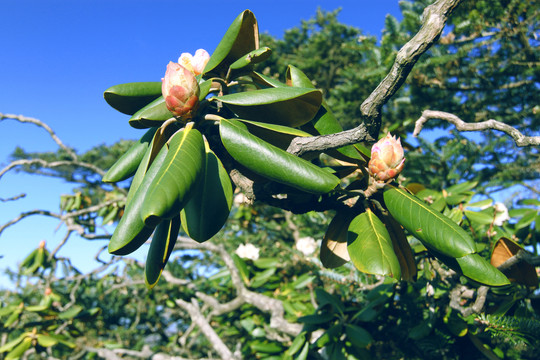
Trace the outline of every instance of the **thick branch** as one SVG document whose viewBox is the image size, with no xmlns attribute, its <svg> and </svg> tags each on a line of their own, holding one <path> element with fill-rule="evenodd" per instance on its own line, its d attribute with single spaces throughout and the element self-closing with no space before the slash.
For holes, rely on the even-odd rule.
<svg viewBox="0 0 540 360">
<path fill-rule="evenodd" d="M 450 14 L 462 0 L 439 0 L 424 9 L 422 27 L 414 37 L 410 40 L 399 50 L 394 63 L 390 71 L 377 87 L 361 105 L 361 111 L 366 120 L 367 127 L 372 135 L 376 136 L 380 122 L 381 111 L 382 107 L 395 93 L 399 89 L 422 54 L 426 52 L 437 39 L 440 35 Z"/>
<path fill-rule="evenodd" d="M 536 146 L 540 145 L 540 136 L 526 136 L 516 129 L 504 123 L 491 119 L 483 122 L 475 123 L 467 123 L 460 119 L 460 118 L 453 114 L 441 111 L 424 110 L 420 118 L 416 122 L 413 136 L 418 136 L 424 125 L 429 119 L 439 119 L 447 121 L 455 125 L 458 131 L 475 131 L 496 130 L 501 131 L 513 138 L 517 147 Z"/>
</svg>

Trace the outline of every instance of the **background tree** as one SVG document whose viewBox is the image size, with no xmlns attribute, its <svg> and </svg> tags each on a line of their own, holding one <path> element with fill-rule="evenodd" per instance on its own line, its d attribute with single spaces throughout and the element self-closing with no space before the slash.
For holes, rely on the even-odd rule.
<svg viewBox="0 0 540 360">
<path fill-rule="evenodd" d="M 2 292 L 2 352 L 8 356 L 43 354 L 60 359 L 74 353 L 81 357 L 169 358 L 176 355 L 185 358 L 369 358 L 448 358 L 485 357 L 534 358 L 539 331 L 537 299 L 530 290 L 538 281 L 531 266 L 522 261 L 510 276 L 518 280 L 514 285 L 490 290 L 471 282 L 461 283 L 458 275 L 430 256 L 417 241 L 410 237 L 420 270 L 414 283 L 400 282 L 361 273 L 349 264 L 336 269 L 325 269 L 306 244 L 325 235 L 333 212 L 294 215 L 258 202 L 245 205 L 239 195 L 227 227 L 210 242 L 199 244 L 181 236 L 161 282 L 149 292 L 144 285 L 142 263 L 115 258 L 90 274 L 79 274 L 68 261 L 56 256 L 58 249 L 37 248 L 13 275 L 18 290 Z M 472 10 L 461 4 L 452 16 L 451 30 L 416 65 L 404 86 L 383 109 L 383 128 L 406 133 L 425 108 L 451 112 L 469 121 L 482 111 L 492 112 L 487 118 L 498 118 L 511 107 L 502 106 L 493 96 L 507 96 L 523 104 L 523 115 L 507 122 L 527 134 L 534 128 L 534 87 L 526 89 L 527 81 L 537 82 L 532 71 L 517 70 L 505 80 L 498 64 L 516 61 L 519 51 L 500 52 L 499 44 L 490 50 L 480 41 L 488 18 L 488 31 L 514 33 L 505 26 L 513 15 L 492 4 L 478 3 Z M 490 133 L 483 133 L 490 141 L 480 150 L 457 133 L 432 144 L 421 141 L 416 158 L 410 150 L 404 174 L 409 183 L 420 182 L 424 188 L 418 195 L 468 229 L 488 257 L 492 244 L 503 259 L 525 257 L 534 265 L 539 263 L 508 240 L 499 240 L 502 235 L 536 251 L 538 232 L 538 201 L 533 198 L 514 205 L 513 222 L 506 222 L 484 190 L 494 184 L 506 187 L 533 178 L 517 171 L 508 179 L 507 159 L 496 165 L 497 141 L 504 141 L 513 150 L 503 153 L 534 172 L 536 149 L 515 151 L 508 138 L 490 139 Z M 284 41 L 264 39 L 269 46 L 307 74 L 324 92 L 329 105 L 340 119 L 356 119 L 345 126 L 355 127 L 363 117 L 359 107 L 389 70 L 398 49 L 418 30 L 424 3 L 403 3 L 404 19 L 400 24 L 388 17 L 381 45 L 372 39 L 359 38 L 361 31 L 337 23 L 336 13 L 318 13 L 316 18 L 285 34 Z M 1 174 L 19 165 L 25 171 L 59 176 L 78 185 L 80 192 L 65 198 L 60 212 L 37 212 L 66 222 L 66 242 L 72 231 L 90 239 L 109 237 L 98 226 L 118 219 L 122 212 L 126 191 L 122 186 L 111 187 L 98 181 L 125 147 L 111 148 L 101 146 L 80 156 L 58 141 L 58 153 L 31 154 L 16 150 L 13 161 Z M 458 75 L 460 87 L 477 85 L 476 73 L 465 65 L 476 60 L 493 78 L 469 93 L 451 87 Z M 523 19 L 535 19 L 536 7 L 507 3 Z M 280 57 L 262 70 L 266 75 L 283 74 L 285 66 Z M 235 254 L 241 244 L 255 244 L 265 256 L 257 258 L 256 252 Z M 491 34 L 494 42 L 503 40 L 521 49 L 524 45 L 511 36 Z M 483 160 L 494 173 L 488 177 L 470 170 Z M 514 88 L 495 89 L 492 85 L 513 82 L 513 75 L 526 82 Z M 532 54 L 536 51 L 531 29 L 524 32 Z M 323 53 L 335 54 L 335 62 L 322 60 Z M 473 19 L 459 28 L 462 18 Z M 522 86 L 521 100 L 514 92 Z"/>
</svg>

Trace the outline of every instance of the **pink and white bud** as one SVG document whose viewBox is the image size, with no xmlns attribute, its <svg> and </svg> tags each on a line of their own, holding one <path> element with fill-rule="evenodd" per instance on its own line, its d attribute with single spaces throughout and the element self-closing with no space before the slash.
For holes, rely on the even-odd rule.
<svg viewBox="0 0 540 360">
<path fill-rule="evenodd" d="M 168 63 L 165 76 L 162 80 L 162 92 L 167 108 L 174 116 L 186 119 L 190 119 L 198 106 L 199 100 L 199 86 L 195 77 L 191 71 L 179 64 L 171 62 Z"/>
<path fill-rule="evenodd" d="M 206 50 L 202 49 L 198 49 L 193 57 L 190 53 L 182 53 L 178 61 L 178 63 L 186 68 L 196 75 L 199 75 L 203 73 L 204 69 L 210 58 L 209 54 Z"/>
<path fill-rule="evenodd" d="M 368 165 L 370 174 L 378 181 L 385 181 L 397 177 L 403 169 L 405 160 L 404 156 L 404 152 L 399 139 L 397 139 L 389 133 L 388 133 L 386 137 L 380 140 L 375 144 L 373 146 L 371 150 L 371 159 Z"/>
</svg>

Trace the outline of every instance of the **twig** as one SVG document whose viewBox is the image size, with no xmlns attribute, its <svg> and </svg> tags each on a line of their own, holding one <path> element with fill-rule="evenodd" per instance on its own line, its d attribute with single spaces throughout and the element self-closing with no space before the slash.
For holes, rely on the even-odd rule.
<svg viewBox="0 0 540 360">
<path fill-rule="evenodd" d="M 77 161 L 77 155 L 59 139 L 53 130 L 45 123 L 39 120 L 34 118 L 26 117 L 22 115 L 6 114 L 0 113 L 0 121 L 7 119 L 11 119 L 16 120 L 23 123 L 31 123 L 40 127 L 47 131 L 55 143 L 65 151 L 66 151 L 73 160 Z"/>
<path fill-rule="evenodd" d="M 465 122 L 455 115 L 447 112 L 430 110 L 424 110 L 420 118 L 416 122 L 413 136 L 418 136 L 424 125 L 429 119 L 439 119 L 453 123 L 458 131 L 475 131 L 496 130 L 501 131 L 513 138 L 513 139 L 518 147 L 532 146 L 536 146 L 540 145 L 540 136 L 526 136 L 513 127 L 498 121 L 492 119 L 477 123 L 467 123 Z"/>
</svg>

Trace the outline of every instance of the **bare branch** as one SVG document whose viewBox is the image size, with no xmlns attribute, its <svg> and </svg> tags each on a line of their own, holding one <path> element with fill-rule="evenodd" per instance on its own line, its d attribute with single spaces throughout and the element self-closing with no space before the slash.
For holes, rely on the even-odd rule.
<svg viewBox="0 0 540 360">
<path fill-rule="evenodd" d="M 45 123 L 37 119 L 23 116 L 22 115 L 6 114 L 0 113 L 0 121 L 7 119 L 11 119 L 16 120 L 23 123 L 31 123 L 40 127 L 47 131 L 55 143 L 61 148 L 68 153 L 71 158 L 76 161 L 77 159 L 77 155 L 59 139 L 53 130 Z"/>
<path fill-rule="evenodd" d="M 460 119 L 460 118 L 453 114 L 441 111 L 424 110 L 420 118 L 416 122 L 413 136 L 418 136 L 424 125 L 429 119 L 439 119 L 447 121 L 455 125 L 457 130 L 462 131 L 475 131 L 496 130 L 501 131 L 513 138 L 517 147 L 536 146 L 540 145 L 540 136 L 526 136 L 524 135 L 516 129 L 504 123 L 491 119 L 483 122 L 475 123 L 467 123 Z"/>
<path fill-rule="evenodd" d="M 26 195 L 25 193 L 21 193 L 21 194 L 8 198 L 0 198 L 0 201 L 3 202 L 13 201 L 26 197 Z"/>
</svg>

